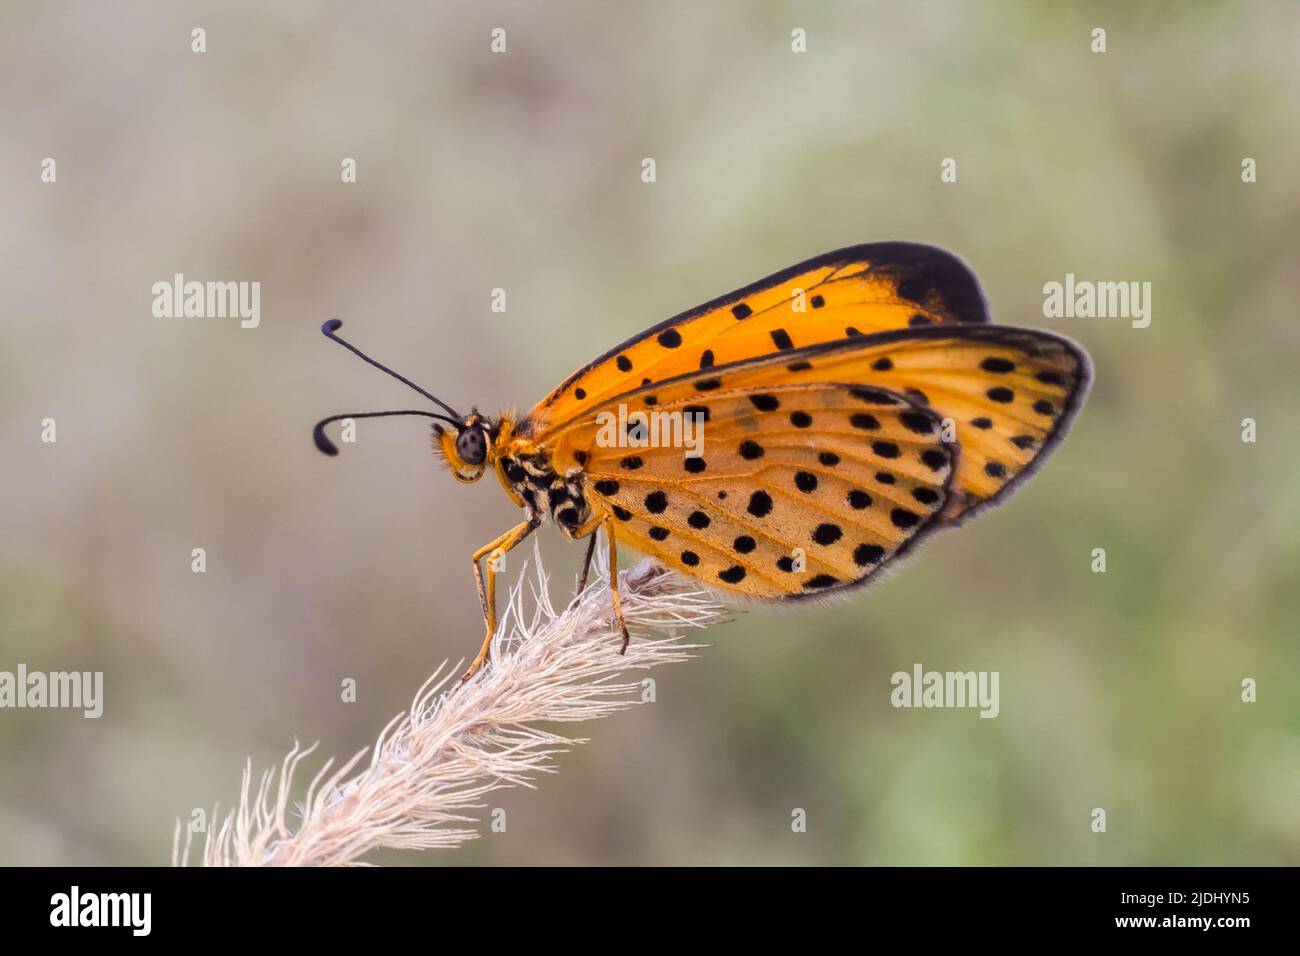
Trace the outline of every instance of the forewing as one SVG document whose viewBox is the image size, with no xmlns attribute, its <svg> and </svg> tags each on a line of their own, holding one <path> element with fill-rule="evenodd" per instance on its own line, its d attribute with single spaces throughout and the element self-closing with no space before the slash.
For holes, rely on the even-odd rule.
<svg viewBox="0 0 1300 956">
<path fill-rule="evenodd" d="M 864 335 L 919 326 L 987 323 L 987 310 L 976 278 L 960 260 L 941 249 L 920 244 L 891 242 L 855 246 L 813 258 L 669 319 L 628 340 L 573 374 L 532 410 L 528 418 L 537 438 L 553 427 L 632 389 L 696 371 L 773 353 Z"/>
</svg>

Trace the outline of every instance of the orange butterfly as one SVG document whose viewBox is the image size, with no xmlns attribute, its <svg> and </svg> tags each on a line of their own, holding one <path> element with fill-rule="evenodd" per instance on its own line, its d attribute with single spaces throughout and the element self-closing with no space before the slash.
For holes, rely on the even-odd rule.
<svg viewBox="0 0 1300 956">
<path fill-rule="evenodd" d="M 569 539 L 591 538 L 578 589 L 584 587 L 599 527 L 608 535 L 613 614 L 628 645 L 618 588 L 616 544 L 624 543 L 709 586 L 749 598 L 783 601 L 833 593 L 860 585 L 933 530 L 953 524 L 1005 498 L 1060 441 L 1088 391 L 1090 360 L 1075 342 L 1039 331 L 990 325 L 980 285 L 962 262 L 942 249 L 892 241 L 855 246 L 816 257 L 674 317 L 628 340 L 575 372 L 525 416 L 462 414 L 336 336 L 340 321 L 325 322 L 323 334 L 427 397 L 447 413 L 407 410 L 329 416 L 314 427 L 315 444 L 328 455 L 338 454 L 323 427 L 339 419 L 401 415 L 433 417 L 435 444 L 457 481 L 474 482 L 491 467 L 525 520 L 473 553 L 472 562 L 487 633 L 465 679 L 486 663 L 496 625 L 495 563 L 549 517 Z"/>
</svg>

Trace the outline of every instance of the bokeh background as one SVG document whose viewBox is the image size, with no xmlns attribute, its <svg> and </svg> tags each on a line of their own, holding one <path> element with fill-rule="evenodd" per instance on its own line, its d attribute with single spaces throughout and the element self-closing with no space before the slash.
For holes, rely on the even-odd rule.
<svg viewBox="0 0 1300 956">
<path fill-rule="evenodd" d="M 242 762 L 275 763 L 297 736 L 343 755 L 367 744 L 439 660 L 472 652 L 481 630 L 466 555 L 517 519 L 496 483 L 458 487 L 431 457 L 424 421 L 362 422 L 359 441 L 332 461 L 314 451 L 308 429 L 324 413 L 411 405 L 414 396 L 319 337 L 323 318 L 344 317 L 353 340 L 459 406 L 527 407 L 586 359 L 656 321 L 809 256 L 859 241 L 930 241 L 962 255 L 982 279 L 996 321 L 1049 328 L 1081 340 L 1097 362 L 1096 388 L 1071 437 L 1011 504 L 930 543 L 903 573 L 846 604 L 795 614 L 752 613 L 711 631 L 701 659 L 658 673 L 658 703 L 582 729 L 592 739 L 537 790 L 501 794 L 510 827 L 459 852 L 380 855 L 389 864 L 1203 864 L 1300 862 L 1299 443 L 1297 439 L 1300 17 L 1294 4 L 770 3 L 5 3 L 0 7 L 0 522 L 0 668 L 104 670 L 107 711 L 98 722 L 63 711 L 0 711 L 0 863 L 150 864 L 168 861 L 173 819 L 235 797 Z M 888 677 L 914 665 L 1001 672 L 1001 715 L 892 709 Z M 243 331 L 234 320 L 153 318 L 151 285 L 174 275 L 262 283 L 262 326 Z M 1041 286 L 1070 272 L 1082 279 L 1151 281 L 1153 324 L 1141 331 L 1122 319 L 1043 319 Z M 547 530 L 541 543 L 557 588 L 575 573 L 582 551 Z M 507 54 L 489 52 L 491 28 L 507 30 Z M 1240 701 L 1242 678 L 1258 680 L 1259 702 Z M 342 678 L 358 680 L 359 701 L 340 702 Z M 42 158 L 57 159 L 57 184 L 40 182 Z M 492 288 L 507 289 L 508 312 L 489 311 Z M 1090 831 L 1092 808 L 1107 809 L 1108 833 Z M 342 158 L 357 159 L 358 182 L 340 182 Z M 1092 28 L 1107 29 L 1107 53 L 1090 52 Z M 958 160 L 958 182 L 939 181 L 944 157 Z M 57 444 L 40 442 L 43 418 L 57 419 Z M 190 572 L 193 547 L 207 549 L 207 573 Z M 808 833 L 790 832 L 794 807 L 808 811 Z M 1241 182 L 1242 158 L 1258 161 L 1258 183 Z M 192 28 L 206 29 L 207 53 L 190 52 Z M 657 160 L 657 183 L 640 181 L 642 158 Z M 1092 573 L 1092 549 L 1107 549 L 1107 573 Z M 792 29 L 807 31 L 807 53 L 791 52 Z M 1257 420 L 1258 442 L 1240 440 L 1246 417 Z"/>
</svg>

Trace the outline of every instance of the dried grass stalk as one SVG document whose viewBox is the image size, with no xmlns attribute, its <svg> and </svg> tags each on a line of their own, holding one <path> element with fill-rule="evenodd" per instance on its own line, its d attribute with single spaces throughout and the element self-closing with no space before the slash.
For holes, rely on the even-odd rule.
<svg viewBox="0 0 1300 956">
<path fill-rule="evenodd" d="M 620 575 L 624 612 L 634 637 L 624 657 L 617 654 L 621 638 L 612 625 L 605 555 L 597 554 L 592 579 L 582 597 L 561 613 L 549 603 L 546 575 L 537 556 L 532 615 L 526 618 L 523 601 L 525 571 L 513 589 L 495 638 L 492 663 L 462 687 L 453 681 L 460 669 L 443 664 L 417 692 L 409 711 L 394 718 L 370 747 L 331 772 L 332 757 L 316 775 L 290 821 L 291 793 L 299 766 L 316 748 L 294 746 L 279 768 L 264 771 L 254 792 L 251 760 L 245 767 L 238 807 L 221 818 L 214 807 L 200 862 L 205 866 L 297 866 L 362 865 L 362 856 L 379 848 L 418 849 L 455 847 L 478 836 L 477 819 L 467 812 L 483 808 L 486 794 L 510 786 L 532 787 L 536 775 L 556 771 L 555 756 L 586 740 L 541 729 L 539 725 L 601 719 L 640 702 L 642 683 L 627 673 L 689 659 L 700 645 L 683 643 L 680 631 L 705 627 L 727 617 L 723 608 L 707 591 L 647 560 Z M 189 865 L 191 837 L 178 820 L 173 845 L 173 865 Z"/>
</svg>

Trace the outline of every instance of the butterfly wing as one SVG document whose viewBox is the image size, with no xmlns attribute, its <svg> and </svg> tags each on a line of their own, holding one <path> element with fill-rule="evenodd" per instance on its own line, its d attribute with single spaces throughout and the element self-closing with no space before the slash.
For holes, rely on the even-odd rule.
<svg viewBox="0 0 1300 956">
<path fill-rule="evenodd" d="M 822 594 L 862 584 L 922 535 L 946 500 L 956 448 L 941 441 L 939 417 L 893 393 L 866 394 L 849 384 L 812 383 L 714 391 L 702 396 L 689 391 L 650 408 L 646 417 L 586 423 L 565 434 L 565 445 L 586 447 L 586 498 L 593 508 L 615 516 L 617 539 L 711 585 L 750 598 L 783 599 Z M 635 447 L 620 447 L 592 431 L 612 426 L 625 429 Z M 699 446 L 681 429 L 688 417 L 699 426 Z M 676 429 L 677 443 L 665 441 L 664 429 Z"/>
<path fill-rule="evenodd" d="M 988 323 L 987 309 L 975 275 L 957 258 L 941 249 L 916 243 L 887 242 L 850 247 L 810 259 L 670 319 L 626 341 L 574 373 L 531 411 L 530 417 L 538 434 L 641 384 L 649 385 L 680 375 L 773 352 L 910 327 Z"/>
<path fill-rule="evenodd" d="M 1092 375 L 1086 354 L 1068 339 L 1037 331 L 994 326 L 946 328 L 928 328 L 881 334 L 861 343 L 843 340 L 807 349 L 804 356 L 758 360 L 721 377 L 725 387 L 744 388 L 774 375 L 789 383 L 825 380 L 852 382 L 895 392 L 937 414 L 960 451 L 953 488 L 942 515 L 944 522 L 960 521 L 986 506 L 1002 500 L 1039 466 L 1064 436 L 1086 394 Z"/>
<path fill-rule="evenodd" d="M 978 509 L 1002 500 L 1041 463 L 1064 435 L 1086 393 L 1092 375 L 1086 355 L 1071 341 L 1043 332 L 994 326 L 963 325 L 926 327 L 845 339 L 707 369 L 632 391 L 550 430 L 542 440 L 559 470 L 584 468 L 607 449 L 598 447 L 595 420 L 617 408 L 630 412 L 697 400 L 714 393 L 769 389 L 777 386 L 837 383 L 856 387 L 858 399 L 873 399 L 899 413 L 926 411 L 940 420 L 951 443 L 959 447 L 955 474 L 939 520 L 950 522 L 963 519 Z"/>
</svg>

